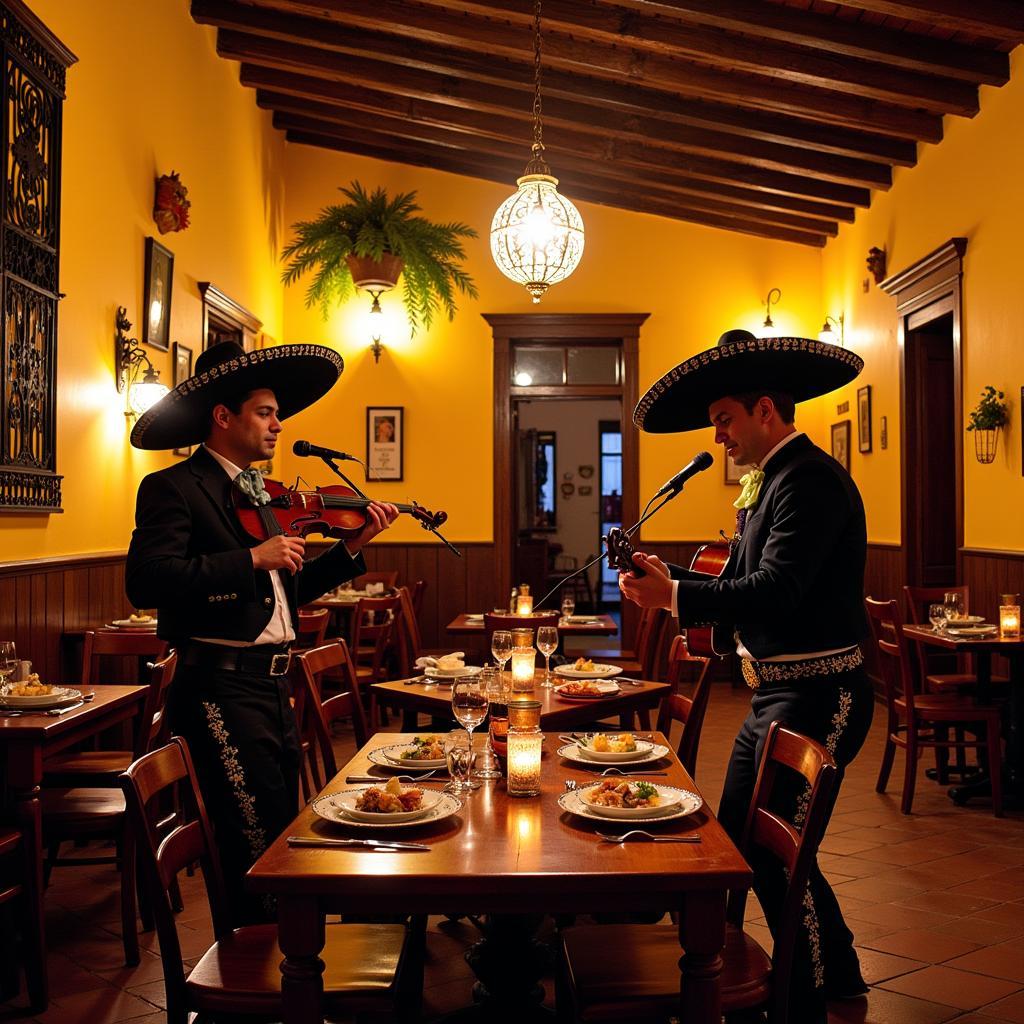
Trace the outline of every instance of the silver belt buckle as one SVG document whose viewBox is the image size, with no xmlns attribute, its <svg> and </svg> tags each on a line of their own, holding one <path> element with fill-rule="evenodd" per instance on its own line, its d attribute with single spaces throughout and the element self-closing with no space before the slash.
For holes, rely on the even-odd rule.
<svg viewBox="0 0 1024 1024">
<path fill-rule="evenodd" d="M 290 653 L 280 653 L 272 656 L 269 672 L 270 676 L 278 676 L 286 674 L 288 672 L 290 661 Z"/>
</svg>

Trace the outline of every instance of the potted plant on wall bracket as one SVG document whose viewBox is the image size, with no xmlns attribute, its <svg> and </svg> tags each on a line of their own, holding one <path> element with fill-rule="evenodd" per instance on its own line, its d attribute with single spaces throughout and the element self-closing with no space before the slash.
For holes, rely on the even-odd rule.
<svg viewBox="0 0 1024 1024">
<path fill-rule="evenodd" d="M 356 180 L 347 188 L 339 188 L 349 202 L 324 208 L 315 220 L 294 223 L 295 238 L 283 250 L 282 259 L 288 261 L 282 279 L 289 286 L 309 271 L 314 274 L 305 296 L 306 307 L 320 306 L 325 319 L 332 306 L 348 299 L 358 287 L 374 295 L 374 312 L 379 311 L 378 295 L 395 287 L 401 275 L 403 282 L 403 297 L 413 334 L 420 325 L 429 328 L 435 315 L 442 309 L 453 320 L 456 310 L 454 296 L 457 291 L 476 299 L 477 291 L 473 280 L 458 263 L 466 257 L 461 239 L 476 237 L 476 230 L 461 222 L 435 223 L 420 216 L 415 192 L 398 193 L 392 199 L 381 186 L 369 192 Z"/>
<path fill-rule="evenodd" d="M 1003 401 L 1004 393 L 989 385 L 982 392 L 982 397 L 975 409 L 970 412 L 970 422 L 966 429 L 974 433 L 976 456 L 979 462 L 985 464 L 994 462 L 999 430 L 1008 423 L 1008 405 Z"/>
</svg>

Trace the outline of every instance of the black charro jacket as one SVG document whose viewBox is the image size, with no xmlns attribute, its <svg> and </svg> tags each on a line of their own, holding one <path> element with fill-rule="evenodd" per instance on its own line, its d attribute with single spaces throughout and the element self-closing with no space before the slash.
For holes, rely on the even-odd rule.
<svg viewBox="0 0 1024 1024">
<path fill-rule="evenodd" d="M 865 514 L 859 491 L 848 473 L 831 457 L 802 435 L 789 442 L 768 461 L 758 503 L 747 517 L 743 534 L 718 579 L 670 565 L 672 577 L 679 580 L 678 605 L 681 625 L 716 623 L 715 647 L 718 651 L 735 650 L 734 631 L 755 658 L 838 649 L 858 644 L 868 632 L 863 602 L 864 573 L 867 547 Z"/>
<path fill-rule="evenodd" d="M 225 471 L 202 446 L 186 461 L 144 477 L 138 489 L 136 522 L 126 562 L 126 593 L 134 607 L 158 609 L 158 636 L 176 644 L 192 636 L 252 642 L 260 635 L 272 617 L 274 599 L 269 570 L 254 570 L 249 549 L 260 542 L 242 531 L 234 510 L 233 487 Z M 367 571 L 361 555 L 353 558 L 340 542 L 315 559 L 306 562 L 299 574 L 280 572 L 293 624 L 297 624 L 297 607 L 314 599 L 335 586 Z"/>
</svg>

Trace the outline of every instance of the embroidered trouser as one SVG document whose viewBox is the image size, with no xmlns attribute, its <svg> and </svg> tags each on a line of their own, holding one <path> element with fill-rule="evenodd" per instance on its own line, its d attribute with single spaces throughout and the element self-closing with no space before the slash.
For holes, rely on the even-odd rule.
<svg viewBox="0 0 1024 1024">
<path fill-rule="evenodd" d="M 826 746 L 837 763 L 841 783 L 845 769 L 861 748 L 870 727 L 874 704 L 873 691 L 861 666 L 851 671 L 765 686 L 753 693 L 750 713 L 737 735 L 727 772 L 718 817 L 728 834 L 739 843 L 750 803 L 767 734 L 773 720 Z M 790 1020 L 826 1024 L 825 987 L 833 990 L 854 988 L 861 980 L 852 934 L 846 925 L 834 893 L 815 862 L 811 870 L 803 924 L 794 956 Z M 771 930 L 775 933 L 787 881 L 777 863 L 753 861 L 755 890 Z M 780 788 L 779 812 L 791 820 L 801 816 L 806 785 L 796 776 Z"/>
<path fill-rule="evenodd" d="M 188 666 L 180 669 L 172 685 L 169 707 L 171 729 L 188 742 L 208 815 L 213 825 L 224 876 L 230 915 L 234 926 L 276 919 L 273 902 L 245 895 L 244 876 L 253 863 L 297 815 L 298 799 L 299 742 L 286 679 Z"/>
</svg>

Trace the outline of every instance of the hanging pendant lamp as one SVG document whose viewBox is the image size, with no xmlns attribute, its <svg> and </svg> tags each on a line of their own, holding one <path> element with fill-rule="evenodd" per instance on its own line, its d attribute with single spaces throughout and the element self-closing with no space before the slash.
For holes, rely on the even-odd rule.
<svg viewBox="0 0 1024 1024">
<path fill-rule="evenodd" d="M 504 275 L 526 287 L 536 304 L 552 284 L 558 283 L 572 274 L 579 263 L 584 247 L 584 225 L 576 206 L 557 191 L 558 179 L 553 176 L 544 158 L 542 135 L 540 80 L 541 74 L 540 0 L 534 0 L 534 122 L 532 154 L 522 177 L 517 179 L 518 190 L 501 204 L 493 217 L 490 236 L 493 260 Z"/>
</svg>

